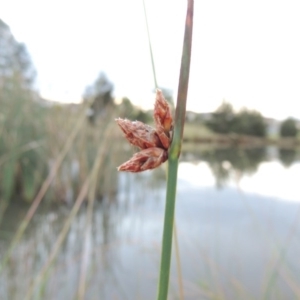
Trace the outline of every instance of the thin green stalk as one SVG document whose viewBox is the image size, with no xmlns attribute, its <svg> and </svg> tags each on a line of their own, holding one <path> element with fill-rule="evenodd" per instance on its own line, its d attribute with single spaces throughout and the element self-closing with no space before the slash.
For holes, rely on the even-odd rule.
<svg viewBox="0 0 300 300">
<path fill-rule="evenodd" d="M 186 104 L 191 56 L 192 35 L 193 21 L 193 7 L 194 5 L 193 0 L 188 0 L 188 5 L 185 25 L 185 29 L 183 47 L 179 83 L 175 119 L 173 140 L 169 151 L 167 189 L 163 234 L 160 271 L 157 300 L 166 300 L 168 295 L 169 278 L 172 247 L 172 239 L 174 220 L 176 192 L 178 164 L 181 148 L 184 125 L 186 109 Z"/>
<path fill-rule="evenodd" d="M 144 9 L 145 19 L 147 31 L 148 40 L 150 53 L 152 66 L 153 73 L 154 79 L 155 88 L 157 89 L 158 87 L 156 75 L 154 60 L 152 48 L 151 42 L 149 29 L 148 24 L 146 8 L 145 4 L 145 0 L 143 0 L 143 5 Z"/>
<path fill-rule="evenodd" d="M 175 246 L 176 260 L 178 272 L 178 279 L 180 295 L 180 300 L 184 299 L 182 276 L 180 262 L 179 248 L 177 240 L 176 228 L 176 224 L 175 223 L 174 232 Z M 158 84 L 157 82 L 155 66 L 153 53 L 148 23 L 146 6 L 145 4 L 145 0 L 143 0 L 143 4 L 144 10 L 145 20 L 147 31 L 150 54 L 152 66 L 152 70 L 154 81 L 155 86 L 156 90 L 158 88 Z"/>
</svg>

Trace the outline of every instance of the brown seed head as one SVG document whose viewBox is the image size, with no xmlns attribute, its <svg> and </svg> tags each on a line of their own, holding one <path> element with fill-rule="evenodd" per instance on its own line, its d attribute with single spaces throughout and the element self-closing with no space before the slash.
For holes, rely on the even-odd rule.
<svg viewBox="0 0 300 300">
<path fill-rule="evenodd" d="M 141 149 L 145 149 L 153 147 L 161 147 L 161 143 L 154 128 L 139 121 L 133 121 L 133 122 L 129 120 L 118 118 L 116 121 L 122 130 L 125 134 L 126 139 L 133 145 L 137 146 Z"/>
<path fill-rule="evenodd" d="M 153 169 L 157 167 L 167 160 L 167 151 L 161 148 L 154 147 L 152 148 L 144 149 L 139 152 L 134 154 L 132 158 L 118 167 L 118 171 L 137 172 L 141 172 L 147 170 Z"/>
<path fill-rule="evenodd" d="M 168 151 L 171 140 L 171 133 L 173 122 L 170 108 L 161 91 L 157 89 L 156 96 L 156 100 L 154 108 L 154 113 L 155 129 L 150 126 L 138 121 L 131 122 L 131 121 L 124 119 L 116 119 L 117 123 L 125 134 L 126 139 L 132 144 L 142 149 L 139 153 L 134 154 L 132 158 L 118 167 L 118 171 L 139 172 L 152 169 L 157 167 L 167 160 L 168 156 Z"/>
<path fill-rule="evenodd" d="M 154 119 L 157 127 L 162 126 L 164 129 L 165 133 L 169 133 L 172 127 L 173 120 L 172 117 L 170 108 L 168 103 L 165 99 L 161 91 L 162 90 L 157 89 L 156 94 L 156 99 L 154 107 Z"/>
</svg>

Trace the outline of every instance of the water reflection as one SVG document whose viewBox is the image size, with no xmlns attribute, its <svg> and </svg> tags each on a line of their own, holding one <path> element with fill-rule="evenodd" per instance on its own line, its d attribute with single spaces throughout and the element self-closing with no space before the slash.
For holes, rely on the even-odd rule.
<svg viewBox="0 0 300 300">
<path fill-rule="evenodd" d="M 252 149 L 248 151 L 227 149 L 202 152 L 189 161 L 182 161 L 179 167 L 178 196 L 176 211 L 176 220 L 180 250 L 185 299 L 275 299 L 280 294 L 282 299 L 300 299 L 298 287 L 300 283 L 300 263 L 298 259 L 300 226 L 300 200 L 298 189 L 300 174 L 300 163 L 292 163 L 288 169 L 278 161 L 280 155 L 266 149 L 262 150 Z M 165 177 L 163 169 L 138 174 L 118 174 L 118 192 L 114 200 L 104 198 L 101 202 L 96 202 L 92 218 L 92 225 L 90 235 L 90 263 L 87 270 L 87 291 L 85 299 L 144 299 L 155 299 L 159 262 L 165 192 Z M 55 242 L 70 212 L 68 207 L 60 207 L 43 206 L 35 216 L 30 226 L 16 248 L 8 266 L 0 276 L 0 299 L 23 299 L 33 278 L 37 275 L 47 260 Z M 87 216 L 85 204 L 79 212 L 52 268 L 41 288 L 40 299 L 76 299 L 78 285 L 80 276 L 85 237 L 85 227 Z M 0 251 L 1 257 L 7 249 L 19 222 L 28 209 L 14 204 L 7 211 L 0 230 Z M 177 269 L 174 258 L 173 263 L 170 289 L 171 299 L 178 299 Z M 216 189 L 215 175 L 221 173 L 221 177 L 222 189 Z M 238 181 L 234 175 L 241 173 Z"/>
<path fill-rule="evenodd" d="M 230 148 L 211 148 L 202 150 L 194 151 L 192 157 L 190 152 L 184 160 L 189 160 L 188 157 L 193 159 L 207 162 L 215 178 L 217 187 L 222 188 L 233 179 L 239 181 L 244 176 L 249 176 L 256 173 L 261 163 L 267 161 L 274 161 L 279 160 L 284 167 L 288 168 L 292 166 L 299 158 L 295 149 L 270 147 L 266 148 L 241 148 L 234 147 Z"/>
<path fill-rule="evenodd" d="M 289 167 L 295 162 L 297 158 L 296 156 L 297 154 L 295 149 L 281 148 L 279 150 L 279 156 L 280 160 L 285 167 Z"/>
<path fill-rule="evenodd" d="M 216 179 L 216 183 L 218 187 L 222 187 L 228 181 L 233 170 L 240 176 L 242 174 L 251 174 L 256 172 L 259 164 L 266 159 L 266 153 L 265 148 L 252 148 L 248 149 L 232 148 L 228 148 L 226 149 L 215 149 L 208 151 L 204 151 L 201 156 L 203 160 L 208 162 L 213 173 Z"/>
</svg>

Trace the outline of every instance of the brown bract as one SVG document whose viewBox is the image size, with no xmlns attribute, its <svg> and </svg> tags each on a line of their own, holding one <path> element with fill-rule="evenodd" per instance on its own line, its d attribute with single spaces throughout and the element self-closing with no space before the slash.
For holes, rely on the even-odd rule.
<svg viewBox="0 0 300 300">
<path fill-rule="evenodd" d="M 157 167 L 167 160 L 167 151 L 161 148 L 156 147 L 152 147 L 147 149 L 142 150 L 139 152 L 135 153 L 131 159 L 118 167 L 118 171 L 139 172 L 156 168 Z"/>
<path fill-rule="evenodd" d="M 133 145 L 138 147 L 141 149 L 146 149 L 152 147 L 160 147 L 161 145 L 160 140 L 154 128 L 139 121 L 132 121 L 125 119 L 118 118 L 116 121 L 122 130 L 125 134 L 126 139 Z"/>
<path fill-rule="evenodd" d="M 171 141 L 171 133 L 173 125 L 173 121 L 170 108 L 161 91 L 157 89 L 156 94 L 156 99 L 154 107 L 154 114 L 155 128 L 152 127 L 139 121 L 132 121 L 125 119 L 116 119 L 117 123 L 125 134 L 126 139 L 133 145 L 137 146 L 142 150 L 134 155 L 130 160 L 122 164 L 118 169 L 120 171 L 139 172 L 155 168 L 167 160 L 168 156 L 168 151 Z"/>
<path fill-rule="evenodd" d="M 154 107 L 154 118 L 156 125 L 156 127 L 161 126 L 162 126 L 166 134 L 168 134 L 172 128 L 173 121 L 170 108 L 168 103 L 165 99 L 161 91 L 162 90 L 157 90 L 156 93 L 156 99 Z"/>
</svg>

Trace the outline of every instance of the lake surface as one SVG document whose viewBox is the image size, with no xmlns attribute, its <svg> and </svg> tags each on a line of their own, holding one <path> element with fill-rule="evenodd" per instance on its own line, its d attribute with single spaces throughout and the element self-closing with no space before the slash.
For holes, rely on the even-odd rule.
<svg viewBox="0 0 300 300">
<path fill-rule="evenodd" d="M 173 255 L 169 299 L 179 299 L 179 277 L 182 280 L 185 299 L 300 299 L 300 162 L 296 150 L 269 148 L 265 149 L 221 149 L 184 153 L 179 167 L 176 210 L 176 226 L 178 248 L 173 247 Z M 85 299 L 138 299 L 149 300 L 155 299 L 158 276 L 165 197 L 165 181 L 164 168 L 153 171 L 136 174 L 119 173 L 117 183 L 118 189 L 116 195 L 95 202 L 91 222 L 87 222 L 88 212 L 86 204 L 79 210 L 51 268 L 44 278 L 36 285 L 36 299 L 77 299 L 79 287 L 85 287 Z M 71 208 L 63 205 L 56 207 L 43 204 L 18 243 L 6 267 L 0 275 L 0 299 L 24 299 L 30 286 L 45 264 L 70 213 Z M 0 253 L 3 258 L 21 221 L 28 210 L 27 206 L 14 203 L 7 210 L 0 228 Z M 181 276 L 179 276 L 176 252 L 180 255 Z"/>
</svg>

